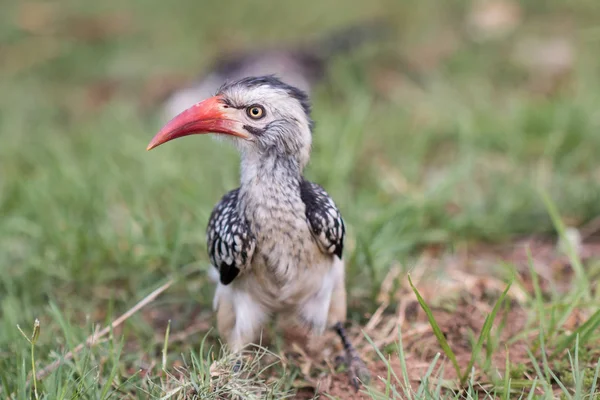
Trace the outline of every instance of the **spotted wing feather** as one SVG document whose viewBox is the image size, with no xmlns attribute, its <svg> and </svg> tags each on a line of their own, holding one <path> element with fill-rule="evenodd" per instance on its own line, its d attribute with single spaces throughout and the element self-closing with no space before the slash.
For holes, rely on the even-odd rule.
<svg viewBox="0 0 600 400">
<path fill-rule="evenodd" d="M 211 214 L 207 230 L 207 248 L 212 265 L 218 269 L 221 283 L 227 285 L 235 279 L 240 272 L 249 268 L 255 248 L 255 240 L 249 228 L 247 221 L 238 214 L 237 207 L 239 188 L 226 194 L 216 206 Z"/>
<path fill-rule="evenodd" d="M 336 255 L 341 259 L 342 255 L 345 235 L 345 227 L 343 219 L 333 200 L 322 187 L 309 181 L 303 180 L 300 187 L 301 198 L 305 205 L 306 211 L 306 217 L 312 233 L 320 248 L 323 252 Z"/>
</svg>

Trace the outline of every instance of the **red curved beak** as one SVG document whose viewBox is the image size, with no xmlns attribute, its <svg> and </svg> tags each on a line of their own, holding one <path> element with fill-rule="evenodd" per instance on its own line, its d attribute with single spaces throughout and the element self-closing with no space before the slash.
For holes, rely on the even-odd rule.
<svg viewBox="0 0 600 400">
<path fill-rule="evenodd" d="M 147 147 L 148 151 L 171 140 L 193 134 L 216 133 L 227 134 L 246 139 L 250 136 L 244 129 L 242 123 L 234 119 L 232 112 L 233 109 L 226 107 L 220 96 L 215 96 L 194 105 L 176 116 L 170 121 L 156 134 Z"/>
</svg>

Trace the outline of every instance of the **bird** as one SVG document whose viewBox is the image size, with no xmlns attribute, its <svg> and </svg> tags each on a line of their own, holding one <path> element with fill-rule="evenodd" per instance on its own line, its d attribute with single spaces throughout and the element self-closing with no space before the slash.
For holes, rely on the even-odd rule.
<svg viewBox="0 0 600 400">
<path fill-rule="evenodd" d="M 334 31 L 307 43 L 293 44 L 277 47 L 253 49 L 243 52 L 222 56 L 201 76 L 187 86 L 169 93 L 162 104 L 163 119 L 168 120 L 195 103 L 197 99 L 210 96 L 227 80 L 236 80 L 253 75 L 275 74 L 290 84 L 308 93 L 317 82 L 323 77 L 327 66 L 335 56 L 350 52 L 366 42 L 380 39 L 389 33 L 387 25 L 382 19 L 378 18 L 373 20 L 363 21 Z"/>
<path fill-rule="evenodd" d="M 274 75 L 246 77 L 223 84 L 214 95 L 191 106 L 166 123 L 147 146 L 147 151 L 172 140 L 194 134 L 211 133 L 231 141 L 238 149 L 241 156 L 240 186 L 224 195 L 214 208 L 209 218 L 206 234 L 209 259 L 219 276 L 213 302 L 219 335 L 233 352 L 238 352 L 258 339 L 263 326 L 276 315 L 286 315 L 307 328 L 312 335 L 320 336 L 328 329 L 335 330 L 341 339 L 351 384 L 358 390 L 361 381 L 369 380 L 369 372 L 350 341 L 344 327 L 347 313 L 344 260 L 343 255 L 346 227 L 340 211 L 323 187 L 304 178 L 303 172 L 310 159 L 313 131 L 309 98 L 305 92 L 284 82 Z"/>
</svg>

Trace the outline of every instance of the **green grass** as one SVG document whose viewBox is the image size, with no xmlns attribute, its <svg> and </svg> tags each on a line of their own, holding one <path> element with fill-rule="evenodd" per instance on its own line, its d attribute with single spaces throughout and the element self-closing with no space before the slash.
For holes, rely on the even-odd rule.
<svg viewBox="0 0 600 400">
<path fill-rule="evenodd" d="M 33 361 L 38 370 L 58 359 L 170 278 L 177 282 L 151 306 L 167 319 L 151 324 L 155 314 L 136 314 L 94 348 L 84 350 L 36 385 L 39 398 L 118 398 L 129 392 L 152 398 L 179 398 L 192 386 L 198 393 L 211 388 L 209 368 L 213 359 L 228 360 L 218 351 L 215 331 L 206 334 L 207 346 L 200 347 L 206 331 L 165 347 L 166 321 L 171 320 L 170 335 L 183 331 L 200 311 L 211 307 L 212 286 L 203 272 L 209 268 L 203 235 L 210 210 L 223 193 L 238 184 L 238 157 L 233 149 L 202 137 L 187 138 L 147 154 L 145 146 L 160 126 L 157 110 L 140 108 L 149 95 L 146 87 L 170 76 L 195 76 L 216 55 L 230 49 L 302 40 L 362 18 L 385 14 L 396 30 L 389 40 L 332 61 L 325 80 L 314 92 L 314 151 L 306 176 L 326 187 L 341 209 L 348 225 L 347 258 L 350 316 L 358 324 L 377 308 L 376 296 L 390 266 L 397 261 L 409 268 L 425 247 L 441 245 L 449 253 L 475 242 L 503 243 L 523 235 L 565 232 L 559 221 L 578 226 L 600 214 L 600 132 L 597 22 L 600 10 L 586 1 L 523 2 L 524 22 L 509 36 L 483 43 L 470 39 L 465 27 L 469 1 L 339 2 L 276 2 L 201 4 L 191 0 L 172 2 L 84 2 L 66 0 L 32 8 L 24 20 L 22 3 L 3 4 L 0 27 L 0 161 L 0 397 L 33 398 L 35 386 L 27 384 Z M 538 368 L 529 372 L 525 389 L 504 376 L 482 387 L 471 374 L 461 395 L 525 393 L 521 398 L 539 398 L 542 389 L 562 382 L 572 398 L 585 398 L 598 378 L 597 354 L 589 350 L 599 343 L 597 312 L 572 332 L 562 328 L 574 310 L 591 310 L 598 301 L 598 264 L 583 265 L 569 252 L 578 274 L 568 295 L 536 292 L 527 301 L 530 332 L 543 326 L 530 350 Z M 570 39 L 576 56 L 562 87 L 545 96 L 534 92 L 529 82 L 540 74 L 516 63 L 511 56 L 522 38 L 555 35 Z M 435 359 L 413 398 L 433 398 L 452 385 L 439 378 L 442 359 Z M 273 377 L 239 386 L 273 391 L 273 398 L 292 389 L 294 374 L 277 366 Z M 416 67 L 426 51 L 435 52 L 441 41 L 455 36 L 455 51 L 426 69 Z M 384 93 L 373 83 L 383 73 L 374 65 L 388 65 L 397 84 Z M 400 55 L 411 61 L 422 87 L 401 73 L 394 61 Z M 387 396 L 409 393 L 405 380 L 389 374 Z M 39 337 L 29 344 L 16 325 L 27 334 L 36 318 L 40 321 Z M 115 87 L 106 101 L 98 101 L 98 87 Z M 569 364 L 553 366 L 568 350 L 572 352 Z M 479 369 L 485 351 L 476 350 L 474 363 Z"/>
</svg>

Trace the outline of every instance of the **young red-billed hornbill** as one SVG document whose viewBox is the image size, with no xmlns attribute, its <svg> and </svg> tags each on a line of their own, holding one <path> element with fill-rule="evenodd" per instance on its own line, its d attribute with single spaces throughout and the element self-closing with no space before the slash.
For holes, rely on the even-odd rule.
<svg viewBox="0 0 600 400">
<path fill-rule="evenodd" d="M 246 78 L 224 85 L 215 96 L 196 104 L 178 115 L 165 125 L 147 146 L 149 150 L 175 138 L 198 133 L 216 133 L 233 139 L 241 154 L 241 186 L 226 194 L 213 210 L 207 229 L 207 247 L 212 264 L 219 271 L 220 281 L 217 285 L 214 301 L 219 332 L 233 351 L 237 351 L 256 340 L 264 323 L 276 312 L 291 315 L 318 335 L 328 328 L 335 329 L 343 341 L 350 375 L 354 386 L 358 385 L 357 376 L 367 376 L 366 369 L 347 338 L 343 326 L 346 316 L 343 250 L 345 231 L 343 219 L 334 202 L 321 186 L 303 179 L 303 170 L 309 160 L 312 140 L 312 126 L 308 97 L 304 92 L 271 76 Z"/>
</svg>

